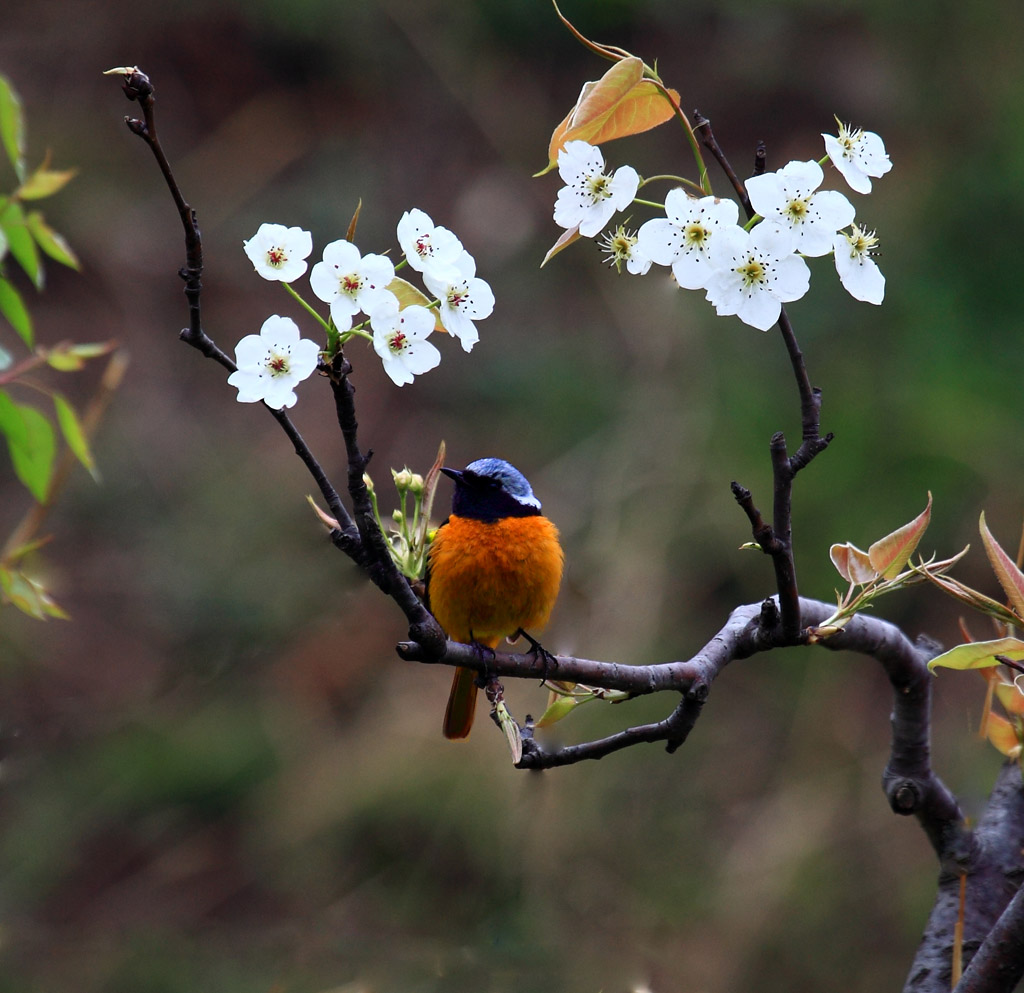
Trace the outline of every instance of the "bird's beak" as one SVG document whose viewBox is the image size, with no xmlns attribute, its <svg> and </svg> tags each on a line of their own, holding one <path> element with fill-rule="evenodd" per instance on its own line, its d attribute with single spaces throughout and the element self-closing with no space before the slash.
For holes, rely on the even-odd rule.
<svg viewBox="0 0 1024 993">
<path fill-rule="evenodd" d="M 463 475 L 463 471 L 442 466 L 440 467 L 440 471 L 455 481 L 456 483 L 461 482 Z"/>
</svg>

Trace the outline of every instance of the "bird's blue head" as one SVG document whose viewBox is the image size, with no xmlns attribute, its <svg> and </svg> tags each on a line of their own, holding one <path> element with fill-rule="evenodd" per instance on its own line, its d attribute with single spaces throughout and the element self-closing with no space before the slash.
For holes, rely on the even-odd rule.
<svg viewBox="0 0 1024 993">
<path fill-rule="evenodd" d="M 506 517 L 539 515 L 541 511 L 541 504 L 534 494 L 528 481 L 516 468 L 504 460 L 496 458 L 483 458 L 470 463 L 464 470 L 457 470 L 444 467 L 440 470 L 454 480 L 456 485 L 451 511 L 458 516 L 490 522 Z"/>
</svg>

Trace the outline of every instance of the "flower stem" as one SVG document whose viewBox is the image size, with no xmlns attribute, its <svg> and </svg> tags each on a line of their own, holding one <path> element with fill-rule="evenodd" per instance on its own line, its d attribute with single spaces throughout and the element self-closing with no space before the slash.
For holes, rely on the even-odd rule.
<svg viewBox="0 0 1024 993">
<path fill-rule="evenodd" d="M 309 304 L 305 300 L 289 283 L 282 283 L 283 287 L 323 328 L 330 336 L 331 329 L 329 323 Z"/>
</svg>

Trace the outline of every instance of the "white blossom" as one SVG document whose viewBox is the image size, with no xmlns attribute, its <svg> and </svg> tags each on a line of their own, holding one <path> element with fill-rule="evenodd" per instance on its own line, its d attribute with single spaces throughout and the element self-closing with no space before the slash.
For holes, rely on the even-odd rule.
<svg viewBox="0 0 1024 993">
<path fill-rule="evenodd" d="M 766 331 L 779 320 L 782 304 L 799 299 L 808 291 L 810 274 L 804 258 L 792 252 L 792 235 L 777 225 L 762 222 L 749 232 L 738 226 L 723 229 L 717 233 L 712 248 L 712 260 L 715 270 L 707 285 L 706 299 L 713 305 L 719 315 L 735 315 L 750 326 Z"/>
<path fill-rule="evenodd" d="M 306 258 L 312 250 L 312 235 L 299 227 L 286 227 L 280 224 L 262 223 L 253 238 L 243 242 L 245 253 L 253 264 L 257 273 L 265 279 L 290 283 L 305 273 L 307 266 Z"/>
<path fill-rule="evenodd" d="M 807 256 L 817 257 L 828 254 L 832 249 L 833 235 L 839 230 L 848 226 L 854 220 L 855 208 L 843 194 L 836 191 L 817 191 L 825 176 L 821 167 L 816 161 L 792 161 L 780 170 L 752 177 L 745 182 L 752 207 L 768 222 L 777 224 L 793 235 L 793 249 Z"/>
<path fill-rule="evenodd" d="M 386 288 L 394 278 L 394 265 L 387 257 L 375 254 L 360 255 L 358 248 L 351 242 L 341 239 L 328 244 L 324 249 L 322 261 L 313 266 L 310 276 L 310 285 L 315 295 L 321 300 L 329 303 L 331 316 L 338 330 L 345 331 L 351 329 L 353 316 L 360 311 L 372 316 L 373 309 L 395 296 Z"/>
<path fill-rule="evenodd" d="M 638 233 L 638 247 L 642 253 L 659 265 L 671 265 L 677 283 L 685 289 L 704 289 L 712 273 L 710 252 L 718 229 L 735 226 L 738 219 L 738 208 L 735 201 L 708 196 L 699 199 L 688 196 L 682 189 L 677 188 L 669 191 L 666 197 L 666 218 L 655 218 L 644 223 Z"/>
<path fill-rule="evenodd" d="M 436 268 L 454 265 L 464 250 L 461 242 L 450 230 L 441 226 L 435 226 L 431 218 L 424 211 L 415 208 L 404 213 L 397 226 L 397 235 L 399 243 L 410 266 L 419 272 L 423 272 L 430 268 Z"/>
<path fill-rule="evenodd" d="M 383 363 L 385 371 L 398 386 L 413 382 L 415 376 L 433 369 L 440 363 L 441 354 L 433 344 L 425 340 L 434 329 L 434 315 L 430 310 L 419 305 L 411 305 L 399 310 L 398 301 L 393 298 L 374 310 L 370 320 L 373 331 L 373 346 Z"/>
<path fill-rule="evenodd" d="M 558 154 L 559 173 L 566 186 L 558 192 L 554 212 L 554 222 L 565 229 L 579 228 L 580 236 L 591 237 L 600 232 L 616 211 L 624 209 L 634 200 L 639 184 L 639 176 L 631 166 L 622 166 L 613 173 L 605 174 L 604 158 L 599 148 L 581 140 L 574 140 L 566 143 Z"/>
<path fill-rule="evenodd" d="M 836 267 L 842 285 L 855 299 L 879 305 L 884 298 L 885 278 L 872 258 L 878 242 L 874 232 L 863 229 L 854 223 L 850 233 L 839 231 L 834 238 L 834 255 Z"/>
<path fill-rule="evenodd" d="M 854 130 L 837 119 L 839 135 L 833 136 L 822 133 L 827 154 L 851 188 L 860 194 L 869 194 L 872 188 L 871 177 L 879 178 L 893 167 L 879 134 L 858 129 Z"/>
<path fill-rule="evenodd" d="M 264 322 L 259 333 L 247 335 L 239 341 L 235 348 L 237 370 L 228 377 L 228 383 L 238 389 L 237 401 L 247 403 L 263 401 L 272 408 L 279 409 L 293 406 L 298 401 L 293 387 L 310 376 L 317 366 L 320 349 L 314 341 L 300 338 L 298 326 L 290 318 L 274 315 Z"/>
<path fill-rule="evenodd" d="M 423 279 L 426 286 L 440 300 L 439 313 L 442 324 L 448 332 L 458 337 L 465 351 L 469 352 L 480 338 L 473 321 L 486 318 L 492 313 L 495 301 L 493 293 L 488 283 L 475 275 L 475 261 L 468 252 L 463 251 L 454 265 L 444 268 L 430 269 L 423 272 Z"/>
</svg>

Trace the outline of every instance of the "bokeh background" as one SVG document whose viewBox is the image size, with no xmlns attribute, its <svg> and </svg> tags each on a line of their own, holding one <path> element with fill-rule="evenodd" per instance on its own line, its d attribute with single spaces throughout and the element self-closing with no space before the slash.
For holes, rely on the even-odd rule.
<svg viewBox="0 0 1024 993">
<path fill-rule="evenodd" d="M 95 441 L 102 483 L 77 473 L 48 524 L 55 538 L 36 567 L 73 620 L 36 623 L 8 608 L 0 616 L 0 991 L 350 991 L 876 991 L 901 985 L 929 909 L 937 868 L 917 824 L 892 817 L 879 786 L 887 750 L 889 690 L 874 662 L 822 651 L 779 653 L 736 664 L 719 680 L 690 742 L 674 757 L 648 747 L 549 774 L 519 774 L 486 720 L 463 745 L 439 736 L 449 673 L 397 660 L 403 619 L 328 543 L 303 499 L 314 488 L 271 417 L 235 400 L 221 369 L 176 341 L 185 319 L 179 222 L 148 151 L 121 123 L 130 106 L 102 69 L 138 63 L 156 82 L 161 135 L 206 237 L 206 329 L 226 350 L 273 312 L 302 317 L 280 289 L 255 277 L 240 247 L 264 219 L 311 229 L 318 250 L 343 234 L 360 197 L 359 247 L 393 251 L 396 219 L 415 205 L 460 234 L 499 301 L 471 355 L 445 341 L 443 365 L 408 388 L 393 388 L 372 353 L 353 350 L 362 435 L 381 485 L 390 466 L 426 469 L 443 437 L 453 464 L 498 453 L 523 468 L 563 533 L 569 574 L 546 645 L 591 657 L 641 663 L 690 656 L 736 606 L 771 592 L 768 562 L 738 547 L 749 535 L 727 487 L 737 478 L 769 504 L 768 437 L 779 428 L 799 438 L 796 397 L 781 344 L 671 287 L 666 273 L 618 278 L 586 243 L 537 268 L 558 232 L 549 218 L 558 177 L 530 178 L 545 162 L 548 134 L 604 64 L 573 41 L 544 0 L 109 1 L 6 0 L 0 10 L 0 65 L 26 102 L 31 156 L 80 171 L 66 191 L 43 206 L 85 263 L 80 274 L 49 267 L 46 292 L 31 301 L 41 341 L 117 339 L 132 363 Z M 924 549 L 946 555 L 974 542 L 959 575 L 996 595 L 975 535 L 981 509 L 1006 547 L 1015 548 L 1021 522 L 1020 345 L 1024 284 L 1016 272 L 1024 207 L 1024 22 L 1013 2 L 764 0 L 566 0 L 563 10 L 593 37 L 636 51 L 708 116 L 740 172 L 764 138 L 772 166 L 819 155 L 835 114 L 883 134 L 896 167 L 857 208 L 880 231 L 888 292 L 882 308 L 851 302 L 825 259 L 813 262 L 812 294 L 790 308 L 835 444 L 798 480 L 794 522 L 802 592 L 829 600 L 838 581 L 826 556 L 831 541 L 869 543 L 936 501 Z M 981 680 L 947 673 L 936 681 L 935 764 L 976 815 L 1000 762 L 976 737 Z M 606 146 L 608 160 L 651 173 L 691 169 L 685 142 L 672 125 Z M 332 474 L 341 479 L 341 448 L 327 389 L 308 381 L 293 418 Z M 878 607 L 908 631 L 955 641 L 957 606 L 920 589 Z M 667 714 L 670 698 L 584 710 L 554 734 L 573 741 Z M 0 466 L 0 534 L 27 509 L 26 495 Z M 533 685 L 508 688 L 515 713 L 540 712 L 545 694 Z M 60 384 L 83 406 L 98 383 L 98 367 Z"/>
</svg>

